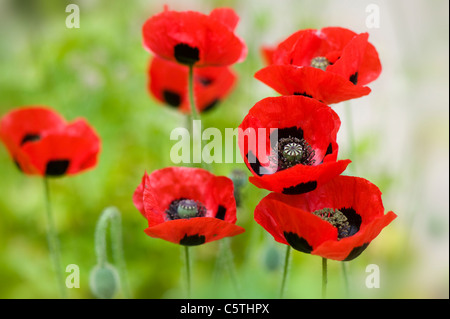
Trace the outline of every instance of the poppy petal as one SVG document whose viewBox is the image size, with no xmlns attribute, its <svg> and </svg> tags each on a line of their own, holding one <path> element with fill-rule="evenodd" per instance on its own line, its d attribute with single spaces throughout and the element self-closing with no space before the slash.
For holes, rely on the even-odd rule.
<svg viewBox="0 0 450 319">
<path fill-rule="evenodd" d="M 311 67 L 298 67 L 290 65 L 271 65 L 257 71 L 254 77 L 269 86 L 282 95 L 301 95 L 314 98 L 326 104 L 331 104 L 368 95 L 372 91 L 367 87 L 354 85 L 348 79 L 334 73 L 324 71 L 320 69 Z"/>
<path fill-rule="evenodd" d="M 277 192 L 282 192 L 286 194 L 298 194 L 313 190 L 342 173 L 350 162 L 350 160 L 344 160 L 336 162 L 338 149 L 336 138 L 340 125 L 340 120 L 337 114 L 328 106 L 314 99 L 301 96 L 290 96 L 271 97 L 261 100 L 251 109 L 239 127 L 239 147 L 244 161 L 249 169 L 254 174 L 249 179 L 255 186 Z M 315 153 L 310 155 L 313 163 L 299 164 L 289 167 L 279 168 L 278 152 L 273 149 L 282 138 L 291 138 L 292 136 L 303 139 Z"/>
<path fill-rule="evenodd" d="M 209 217 L 198 217 L 196 218 L 171 220 L 145 229 L 145 233 L 151 237 L 163 239 L 176 244 L 193 245 L 197 245 L 221 239 L 225 237 L 231 237 L 245 232 L 244 228 L 217 218 Z"/>
<path fill-rule="evenodd" d="M 270 174 L 261 176 L 250 176 L 249 180 L 251 183 L 259 188 L 266 189 L 274 192 L 288 194 L 302 194 L 313 190 L 325 184 L 345 171 L 346 167 L 351 163 L 351 160 L 338 160 L 340 161 L 326 163 L 316 166 L 297 165 L 274 174 Z"/>
<path fill-rule="evenodd" d="M 225 25 L 231 30 L 234 31 L 239 21 L 239 17 L 234 10 L 233 10 L 229 8 L 217 8 L 213 10 L 212 10 L 209 16 L 214 19 L 218 20 L 219 21 Z"/>
<path fill-rule="evenodd" d="M 148 175 L 146 171 L 143 176 L 141 182 L 133 194 L 133 202 L 135 206 L 144 217 L 146 217 L 146 215 L 144 207 L 144 193 L 146 181 L 148 179 Z"/>
<path fill-rule="evenodd" d="M 369 33 L 362 33 L 355 36 L 345 47 L 342 52 L 340 57 L 334 64 L 327 67 L 327 72 L 335 73 L 340 75 L 344 78 L 349 79 L 354 85 L 358 84 L 357 78 L 359 77 L 359 71 L 363 58 L 368 42 Z"/>
<path fill-rule="evenodd" d="M 157 100 L 177 109 L 184 113 L 191 113 L 187 90 L 188 84 L 188 67 L 157 57 L 153 57 L 148 70 L 149 77 L 148 88 L 151 93 Z M 201 112 L 209 110 L 226 97 L 232 90 L 237 78 L 234 72 L 229 67 L 204 67 L 194 69 L 194 91 L 196 102 L 197 111 Z"/>
<path fill-rule="evenodd" d="M 79 120 L 70 125 L 66 130 L 58 132 L 50 133 L 38 141 L 25 144 L 22 148 L 24 153 L 28 155 L 32 163 L 42 175 L 47 175 L 49 166 L 55 168 L 50 170 L 50 175 L 57 176 L 66 174 L 70 175 L 75 174 L 83 170 L 91 168 L 97 164 L 97 155 L 99 152 L 99 139 L 95 133 L 84 120 Z"/>
<path fill-rule="evenodd" d="M 255 209 L 255 221 L 268 231 L 274 238 L 278 242 L 291 245 L 296 249 L 304 252 L 309 253 L 316 247 L 320 246 L 324 241 L 331 240 L 336 240 L 337 236 L 337 229 L 330 224 L 322 220 L 318 217 L 306 211 L 298 209 L 283 202 L 283 196 L 289 197 L 291 196 L 282 195 L 275 193 L 271 193 L 261 200 Z M 307 249 L 309 247 L 312 249 Z"/>
<path fill-rule="evenodd" d="M 281 234 L 289 233 L 289 237 L 287 241 L 290 245 L 297 244 L 300 248 L 310 247 L 309 253 L 331 259 L 348 261 L 355 258 L 378 236 L 382 229 L 391 223 L 398 216 L 390 211 L 385 215 L 380 190 L 376 186 L 363 178 L 341 175 L 313 191 L 300 195 L 289 196 L 277 193 L 271 193 L 262 200 L 255 210 L 255 219 L 280 242 Z M 318 220 L 337 230 L 333 225 L 312 213 L 322 211 L 326 209 L 337 210 L 345 216 L 347 225 L 345 236 L 331 238 L 325 229 L 313 231 L 318 238 L 314 242 L 306 231 L 318 228 Z M 306 230 L 292 230 L 292 225 L 301 224 Z M 285 215 L 287 219 L 283 225 L 280 221 Z M 261 210 L 265 214 L 261 220 Z"/>
<path fill-rule="evenodd" d="M 237 37 L 228 25 L 219 22 L 215 16 L 220 14 L 216 13 L 211 17 L 198 12 L 190 11 L 181 12 L 171 11 L 165 11 L 152 17 L 145 22 L 143 26 L 143 41 L 146 48 L 162 58 L 185 64 L 195 64 L 195 66 L 223 66 L 242 61 L 243 57 L 243 52 L 246 51 L 246 47 L 242 40 Z"/>
<path fill-rule="evenodd" d="M 39 106 L 35 107 L 32 106 L 14 110 L 3 117 L 0 126 L 0 137 L 7 147 L 12 157 L 22 171 L 27 174 L 47 176 L 59 176 L 67 174 L 71 175 L 93 167 L 97 164 L 97 159 L 100 148 L 100 139 L 92 127 L 83 119 L 78 119 L 71 123 L 67 123 L 59 114 L 49 108 Z"/>
<path fill-rule="evenodd" d="M 310 253 L 316 255 L 335 260 L 343 260 L 348 261 L 355 258 L 368 246 L 370 242 L 378 236 L 382 229 L 389 225 L 397 216 L 391 210 L 387 214 L 373 220 L 356 234 L 350 237 L 344 238 L 338 241 L 325 241 Z"/>
</svg>

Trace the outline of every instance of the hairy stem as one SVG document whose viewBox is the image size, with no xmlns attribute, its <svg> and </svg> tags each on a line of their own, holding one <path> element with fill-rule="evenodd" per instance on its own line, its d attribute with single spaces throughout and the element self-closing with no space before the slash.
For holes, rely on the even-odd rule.
<svg viewBox="0 0 450 319">
<path fill-rule="evenodd" d="M 57 234 L 54 220 L 51 205 L 51 200 L 49 183 L 48 178 L 44 177 L 45 200 L 46 202 L 47 228 L 47 238 L 51 260 L 52 260 L 60 292 L 61 298 L 67 298 L 67 296 L 63 278 L 61 259 L 60 246 Z"/>
<path fill-rule="evenodd" d="M 187 287 L 186 285 L 187 291 L 187 298 L 191 298 L 191 274 L 190 259 L 189 248 L 188 246 L 184 246 L 185 259 L 186 275 L 186 281 Z"/>
<path fill-rule="evenodd" d="M 125 298 L 131 298 L 131 295 L 128 283 L 126 270 L 126 266 L 123 249 L 122 240 L 122 234 L 121 215 L 117 208 L 113 207 L 109 207 L 104 210 L 97 223 L 95 234 L 95 247 L 98 265 L 103 266 L 107 263 L 107 254 L 106 233 L 109 224 L 110 226 L 110 237 L 114 264 L 117 265 L 122 283 L 121 284 Z"/>
<path fill-rule="evenodd" d="M 282 278 L 280 292 L 280 299 L 283 298 L 284 292 L 286 288 L 286 283 L 289 270 L 290 256 L 291 245 L 287 245 L 284 263 L 284 266 Z"/>
<path fill-rule="evenodd" d="M 323 258 L 322 256 L 322 298 L 324 299 L 326 298 L 327 288 L 327 281 L 328 283 L 327 274 L 327 258 Z"/>
</svg>

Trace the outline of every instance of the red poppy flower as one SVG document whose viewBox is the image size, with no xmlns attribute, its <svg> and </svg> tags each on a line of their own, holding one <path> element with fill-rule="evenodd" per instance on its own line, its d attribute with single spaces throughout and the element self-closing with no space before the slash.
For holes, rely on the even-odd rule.
<svg viewBox="0 0 450 319">
<path fill-rule="evenodd" d="M 149 79 L 148 86 L 149 90 L 156 99 L 185 113 L 191 113 L 188 95 L 188 67 L 183 65 L 159 58 L 155 56 L 151 61 L 149 69 Z M 205 67 L 194 69 L 194 92 L 196 101 L 196 105 L 198 112 L 204 112 L 213 108 L 231 92 L 237 78 L 229 67 Z"/>
<path fill-rule="evenodd" d="M 28 107 L 11 111 L 0 120 L 0 137 L 19 168 L 26 174 L 46 176 L 58 176 L 75 174 L 95 166 L 100 147 L 100 140 L 95 132 L 83 118 L 67 123 L 61 116 L 51 109 L 43 107 Z"/>
<path fill-rule="evenodd" d="M 258 102 L 249 112 L 239 127 L 239 145 L 242 156 L 248 168 L 254 174 L 249 179 L 255 186 L 284 194 L 298 194 L 311 191 L 342 173 L 351 161 L 347 160 L 337 161 L 338 147 L 336 139 L 340 124 L 340 120 L 337 114 L 328 106 L 314 99 L 290 95 L 292 96 L 269 97 Z"/>
<path fill-rule="evenodd" d="M 233 193 L 233 183 L 228 177 L 216 176 L 203 169 L 183 167 L 170 167 L 152 172 L 149 176 L 146 172 L 133 196 L 133 201 L 135 206 L 148 221 L 148 227 L 144 232 L 151 237 L 160 238 L 178 244 L 189 246 L 198 245 L 223 238 L 237 235 L 244 232 L 243 228 L 236 225 L 236 205 Z"/>
<path fill-rule="evenodd" d="M 239 18 L 233 10 L 228 8 L 222 8 L 214 10 L 208 15 L 192 11 L 187 11 L 181 12 L 166 10 L 148 19 L 143 26 L 143 39 L 144 45 L 148 50 L 161 57 L 182 64 L 199 66 L 224 66 L 243 61 L 247 53 L 245 43 L 233 32 L 238 22 Z"/>
<path fill-rule="evenodd" d="M 398 216 L 391 211 L 385 214 L 380 191 L 375 185 L 364 179 L 350 176 L 339 176 L 316 190 L 303 195 L 287 196 L 282 194 L 272 193 L 265 197 L 255 208 L 254 218 L 261 226 L 273 236 L 276 241 L 290 246 L 296 250 L 334 260 L 347 261 L 354 259 L 364 251 L 372 240 L 376 238 L 383 228 Z"/>
<path fill-rule="evenodd" d="M 273 50 L 263 48 L 264 59 L 272 65 L 262 69 L 255 74 L 256 78 L 273 88 L 281 94 L 299 94 L 316 98 L 327 104 L 335 103 L 353 98 L 361 97 L 370 93 L 370 88 L 364 86 L 377 78 L 381 72 L 381 64 L 376 50 L 373 45 L 368 42 L 368 33 L 359 34 L 347 29 L 336 27 L 329 27 L 318 30 L 302 30 L 295 33 L 282 42 Z"/>
</svg>

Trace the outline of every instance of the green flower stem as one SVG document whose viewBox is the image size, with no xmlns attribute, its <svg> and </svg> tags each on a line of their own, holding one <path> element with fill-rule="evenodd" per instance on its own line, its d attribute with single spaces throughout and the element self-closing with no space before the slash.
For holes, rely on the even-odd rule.
<svg viewBox="0 0 450 319">
<path fill-rule="evenodd" d="M 281 285 L 280 292 L 280 299 L 282 299 L 285 291 L 287 278 L 289 269 L 290 257 L 291 246 L 289 245 L 287 245 L 284 263 L 284 267 Z"/>
<path fill-rule="evenodd" d="M 95 234 L 95 249 L 97 257 L 97 262 L 99 266 L 104 267 L 107 263 L 107 253 L 106 234 L 109 223 L 110 225 L 110 235 L 113 259 L 118 268 L 119 274 L 122 282 L 121 284 L 125 298 L 131 298 L 131 295 L 128 283 L 126 271 L 126 265 L 123 251 L 122 240 L 122 236 L 121 215 L 117 208 L 113 207 L 109 207 L 104 210 L 97 223 Z"/>
<path fill-rule="evenodd" d="M 350 102 L 346 101 L 344 104 L 346 121 L 346 127 L 348 136 L 349 148 L 349 156 L 352 160 L 351 167 L 354 173 L 355 176 L 356 174 L 355 160 L 356 156 L 356 149 L 354 133 L 353 128 L 353 116 Z"/>
<path fill-rule="evenodd" d="M 47 228 L 47 238 L 51 260 L 52 260 L 60 292 L 61 298 L 67 298 L 66 288 L 64 283 L 63 276 L 61 260 L 60 246 L 57 234 L 54 220 L 51 205 L 50 190 L 48 178 L 44 177 L 45 200 L 46 202 Z"/>
<path fill-rule="evenodd" d="M 324 299 L 326 298 L 327 282 L 328 281 L 327 276 L 327 258 L 323 258 L 322 256 L 322 298 Z"/>
<path fill-rule="evenodd" d="M 194 131 L 193 121 L 201 121 L 201 117 L 199 112 L 197 110 L 195 101 L 194 82 L 194 65 L 190 63 L 189 67 L 188 80 L 188 89 L 189 101 L 191 112 L 189 118 L 189 131 L 191 135 L 192 141 L 192 152 L 193 160 L 195 157 L 194 152 L 199 149 L 200 151 L 200 164 L 194 162 L 194 166 L 198 166 L 211 172 L 211 166 L 205 163 L 201 157 L 203 149 L 203 140 L 201 136 L 201 132 L 199 132 L 200 136 L 200 141 L 196 140 L 195 136 Z"/>
<path fill-rule="evenodd" d="M 191 111 L 191 120 L 199 120 L 200 118 L 199 114 L 197 111 L 195 102 L 194 87 L 194 67 L 191 63 L 191 65 L 189 65 L 188 86 L 189 100 Z"/>
<path fill-rule="evenodd" d="M 239 283 L 237 279 L 237 276 L 235 266 L 233 260 L 233 254 L 231 249 L 230 242 L 229 238 L 224 238 L 222 243 L 221 243 L 225 251 L 222 251 L 226 258 L 226 263 L 232 283 L 236 293 L 238 299 L 240 296 L 240 288 Z"/>
<path fill-rule="evenodd" d="M 196 108 L 194 86 L 194 66 L 189 64 L 188 83 L 188 90 L 190 109 L 191 111 L 189 117 L 189 130 L 191 135 L 192 143 L 192 158 L 194 162 L 193 166 L 198 166 L 206 169 L 206 168 L 201 157 L 201 155 L 199 161 L 200 159 L 201 164 L 195 162 L 194 160 L 198 149 L 200 149 L 200 155 L 203 150 L 203 142 L 201 136 L 201 131 L 200 134 L 200 142 L 194 137 L 197 135 L 194 131 L 194 121 L 201 121 L 200 115 Z"/>
<path fill-rule="evenodd" d="M 186 285 L 187 291 L 187 298 L 190 299 L 191 297 L 191 268 L 190 261 L 189 246 L 184 246 L 185 259 L 186 275 L 186 281 L 187 287 Z"/>
<path fill-rule="evenodd" d="M 344 280 L 344 283 L 346 296 L 348 299 L 350 294 L 349 289 L 349 285 L 347 271 L 346 266 L 347 266 L 345 262 L 341 262 L 342 267 L 342 271 Z"/>
</svg>

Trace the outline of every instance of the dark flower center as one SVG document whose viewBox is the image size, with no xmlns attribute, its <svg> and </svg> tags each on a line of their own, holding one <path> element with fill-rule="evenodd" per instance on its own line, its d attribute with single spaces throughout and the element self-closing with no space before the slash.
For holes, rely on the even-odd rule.
<svg viewBox="0 0 450 319">
<path fill-rule="evenodd" d="M 313 67 L 321 69 L 322 69 L 324 72 L 329 64 L 330 66 L 330 62 L 326 57 L 320 56 L 318 57 L 316 57 L 311 60 L 311 64 L 309 64 Z"/>
<path fill-rule="evenodd" d="M 199 202 L 194 200 L 182 198 L 181 199 L 175 200 L 171 203 L 166 211 L 167 216 L 169 220 L 180 219 L 188 219 L 196 217 L 204 217 L 206 213 L 206 208 Z"/>
<path fill-rule="evenodd" d="M 280 138 L 275 146 L 273 151 L 278 156 L 277 160 L 278 166 L 277 170 L 283 170 L 289 168 L 298 164 L 307 165 L 313 165 L 315 162 L 314 158 L 315 152 L 307 142 L 302 138 L 300 138 L 289 136 L 290 137 Z"/>
<path fill-rule="evenodd" d="M 174 46 L 174 56 L 177 61 L 182 64 L 191 65 L 192 65 L 196 62 L 199 61 L 199 49 L 195 47 L 191 47 L 190 45 L 184 43 L 180 43 Z"/>
<path fill-rule="evenodd" d="M 323 208 L 325 209 L 314 211 L 313 214 L 326 221 L 338 229 L 338 240 L 352 235 L 350 232 L 351 226 L 347 217 L 340 210 L 336 209 L 328 208 Z"/>
</svg>

